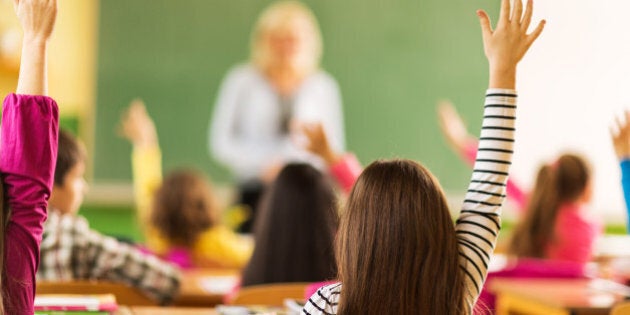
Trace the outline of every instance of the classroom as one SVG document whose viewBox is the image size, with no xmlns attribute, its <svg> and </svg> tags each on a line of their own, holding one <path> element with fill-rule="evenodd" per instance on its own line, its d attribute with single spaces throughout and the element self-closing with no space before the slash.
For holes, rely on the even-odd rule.
<svg viewBox="0 0 630 315">
<path fill-rule="evenodd" d="M 625 1 L 465 0 L 211 0 L 0 0 L 0 94 L 3 98 L 0 143 L 0 314 L 56 315 L 365 314 L 597 314 L 630 315 L 630 99 L 626 92 L 630 79 L 630 22 L 624 14 L 630 7 Z"/>
</svg>

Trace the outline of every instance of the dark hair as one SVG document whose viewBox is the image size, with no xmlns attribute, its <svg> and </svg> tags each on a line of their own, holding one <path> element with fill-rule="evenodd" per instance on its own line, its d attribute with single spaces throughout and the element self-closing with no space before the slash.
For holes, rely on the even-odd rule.
<svg viewBox="0 0 630 315">
<path fill-rule="evenodd" d="M 338 226 L 337 199 L 331 182 L 326 176 L 308 164 L 289 164 L 284 167 L 271 187 L 263 197 L 259 215 L 255 223 L 255 239 L 256 245 L 251 259 L 243 272 L 242 286 L 268 283 L 289 282 L 315 282 L 333 279 L 337 276 L 334 255 L 334 239 Z"/>
<path fill-rule="evenodd" d="M 215 224 L 217 208 L 210 183 L 198 171 L 190 170 L 178 170 L 170 173 L 164 180 L 162 184 L 155 194 L 152 211 L 150 215 L 150 223 L 167 239 L 173 244 L 191 248 L 195 243 L 200 234 Z"/>
<path fill-rule="evenodd" d="M 526 217 L 516 226 L 510 242 L 509 253 L 521 257 L 545 258 L 547 246 L 554 241 L 555 226 L 559 210 L 564 203 L 577 201 L 584 193 L 590 180 L 590 169 L 585 160 L 579 156 L 572 154 L 564 154 L 552 165 L 544 165 L 539 169 L 534 190 L 530 198 L 526 211 Z"/>
<path fill-rule="evenodd" d="M 86 155 L 84 148 L 74 135 L 69 132 L 59 129 L 58 146 L 58 153 L 56 163 L 54 178 L 54 185 L 63 186 L 65 177 L 70 170 L 80 162 L 85 161 Z"/>
<path fill-rule="evenodd" d="M 411 160 L 388 160 L 374 162 L 365 169 L 353 188 L 342 216 L 337 243 L 337 257 L 340 280 L 343 284 L 338 307 L 338 314 L 413 314 L 418 313 L 451 315 L 466 313 L 464 275 L 460 268 L 457 240 L 453 223 L 444 194 L 438 182 L 426 168 Z"/>
</svg>

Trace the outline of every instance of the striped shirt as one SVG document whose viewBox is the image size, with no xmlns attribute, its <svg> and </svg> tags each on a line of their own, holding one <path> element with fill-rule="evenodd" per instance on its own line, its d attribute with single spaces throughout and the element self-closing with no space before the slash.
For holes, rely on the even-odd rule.
<svg viewBox="0 0 630 315">
<path fill-rule="evenodd" d="M 464 276 L 466 290 L 464 298 L 471 314 L 486 277 L 489 260 L 494 249 L 500 226 L 501 206 L 505 198 L 506 183 L 513 152 L 516 112 L 516 91 L 501 89 L 488 89 L 486 95 L 484 115 L 478 151 L 472 176 L 469 186 L 455 229 L 458 238 L 460 266 Z M 303 314 L 336 314 L 342 286 L 342 283 L 335 283 L 321 288 L 310 297 L 302 311 Z"/>
</svg>

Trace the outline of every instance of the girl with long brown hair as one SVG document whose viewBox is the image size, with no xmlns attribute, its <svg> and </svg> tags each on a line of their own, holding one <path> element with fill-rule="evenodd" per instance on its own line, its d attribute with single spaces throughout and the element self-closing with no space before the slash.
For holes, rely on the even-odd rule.
<svg viewBox="0 0 630 315">
<path fill-rule="evenodd" d="M 21 65 L 16 93 L 5 97 L 3 108 L 0 143 L 0 172 L 2 176 L 0 192 L 1 203 L 0 220 L 1 234 L 1 277 L 0 314 L 34 314 L 35 276 L 39 260 L 39 246 L 42 238 L 43 224 L 46 218 L 47 201 L 50 195 L 57 151 L 58 119 L 58 109 L 55 101 L 46 96 L 46 52 L 47 42 L 52 32 L 56 16 L 56 0 L 14 0 L 14 6 L 24 32 Z"/>
<path fill-rule="evenodd" d="M 574 154 L 563 154 L 555 162 L 542 166 L 539 170 L 534 189 L 528 201 L 524 219 L 518 224 L 513 233 L 508 251 L 515 256 L 569 261 L 584 264 L 591 260 L 594 241 L 601 231 L 601 224 L 588 215 L 585 206 L 590 201 L 592 193 L 590 167 L 584 159 Z"/>
<path fill-rule="evenodd" d="M 490 67 L 490 82 L 486 97 L 484 116 L 477 159 L 466 197 L 457 224 L 453 226 L 444 194 L 438 182 L 427 169 L 415 162 L 407 160 L 376 161 L 365 169 L 351 191 L 341 222 L 337 240 L 337 264 L 340 282 L 322 288 L 309 299 L 303 310 L 304 314 L 470 314 L 481 289 L 500 226 L 500 215 L 513 148 L 516 107 L 515 77 L 517 64 L 543 29 L 544 22 L 540 23 L 533 33 L 527 34 L 532 14 L 532 0 L 528 1 L 524 14 L 522 2 L 517 0 L 512 11 L 509 0 L 502 0 L 500 19 L 495 30 L 491 29 L 489 18 L 484 11 L 478 11 L 481 24 L 485 51 Z"/>
</svg>

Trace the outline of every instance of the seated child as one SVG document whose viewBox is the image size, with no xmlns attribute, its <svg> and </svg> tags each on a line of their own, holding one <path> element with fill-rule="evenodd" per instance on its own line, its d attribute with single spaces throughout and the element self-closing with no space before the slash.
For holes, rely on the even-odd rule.
<svg viewBox="0 0 630 315">
<path fill-rule="evenodd" d="M 113 238 L 105 236 L 90 228 L 86 219 L 77 214 L 87 187 L 84 179 L 85 155 L 83 148 L 71 134 L 61 131 L 59 135 L 59 150 L 55 172 L 53 189 L 48 208 L 49 212 L 48 219 L 45 223 L 42 243 L 40 251 L 41 261 L 37 275 L 38 280 L 57 281 L 62 280 L 102 280 L 123 283 L 137 288 L 149 297 L 162 304 L 170 302 L 178 291 L 180 283 L 179 273 L 177 269 L 153 256 L 145 253 L 127 244 L 121 243 Z"/>
<path fill-rule="evenodd" d="M 156 132 L 153 122 L 147 113 L 144 104 L 137 99 L 130 106 L 122 121 L 122 133 L 133 145 L 132 161 L 135 193 L 139 219 L 143 227 L 147 246 L 154 253 L 184 268 L 197 267 L 211 267 L 242 268 L 250 258 L 253 248 L 252 240 L 237 234 L 219 223 L 219 208 L 215 199 L 209 182 L 198 171 L 181 170 L 170 173 L 162 182 L 161 155 Z"/>
</svg>

